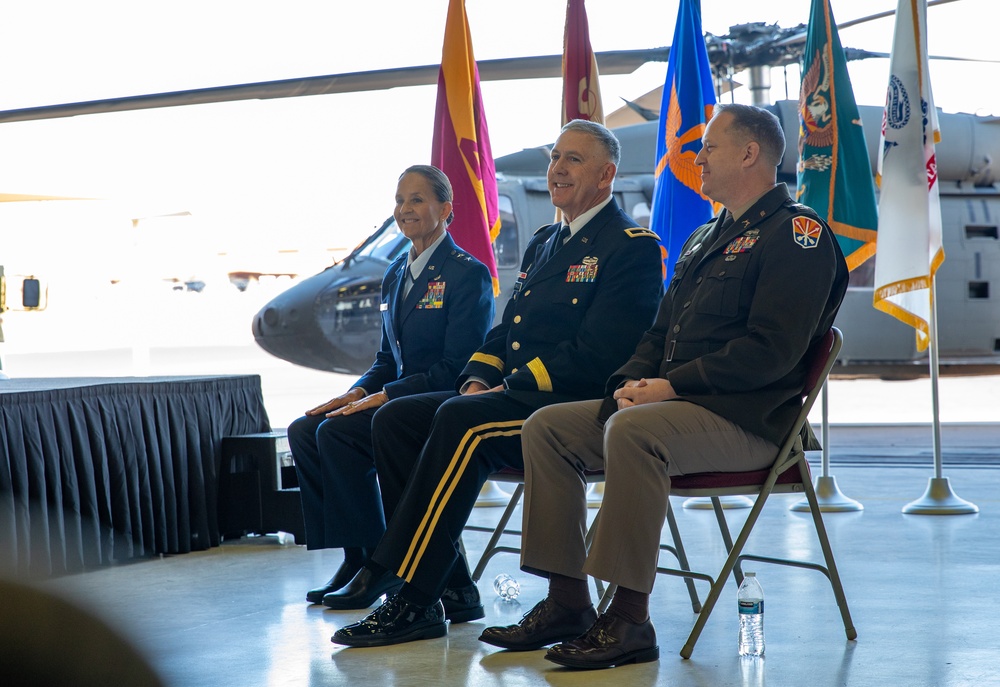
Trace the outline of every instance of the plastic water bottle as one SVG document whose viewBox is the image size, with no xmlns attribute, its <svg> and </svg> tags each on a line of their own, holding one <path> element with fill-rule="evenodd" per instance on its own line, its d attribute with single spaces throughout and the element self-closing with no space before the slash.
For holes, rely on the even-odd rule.
<svg viewBox="0 0 1000 687">
<path fill-rule="evenodd" d="M 518 582 L 509 575 L 504 573 L 497 576 L 493 583 L 493 587 L 498 596 L 505 601 L 514 601 L 518 596 L 520 592 L 520 587 Z"/>
<path fill-rule="evenodd" d="M 764 655 L 765 649 L 763 622 L 763 590 L 754 572 L 746 572 L 742 583 L 738 591 L 739 629 L 739 640 L 738 647 L 740 656 L 758 657 Z"/>
</svg>

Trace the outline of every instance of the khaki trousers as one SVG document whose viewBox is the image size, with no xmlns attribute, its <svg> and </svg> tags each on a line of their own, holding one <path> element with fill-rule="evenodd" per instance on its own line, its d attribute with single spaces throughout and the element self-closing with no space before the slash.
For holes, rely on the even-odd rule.
<svg viewBox="0 0 1000 687">
<path fill-rule="evenodd" d="M 771 467 L 778 447 L 696 404 L 679 400 L 637 406 L 615 412 L 603 427 L 596 421 L 601 400 L 552 405 L 534 412 L 523 425 L 522 436 L 526 486 L 523 513 L 522 569 L 545 577 L 551 572 L 583 580 L 588 575 L 647 594 L 653 589 L 662 527 L 667 510 L 671 476 L 702 472 L 747 471 Z M 587 510 L 584 470 L 605 470 L 606 481 L 603 502 L 595 524 L 595 535 L 589 554 L 585 545 Z"/>
</svg>

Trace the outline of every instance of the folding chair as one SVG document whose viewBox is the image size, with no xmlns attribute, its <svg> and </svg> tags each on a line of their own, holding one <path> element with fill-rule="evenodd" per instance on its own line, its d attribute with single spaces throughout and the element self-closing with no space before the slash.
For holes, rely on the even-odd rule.
<svg viewBox="0 0 1000 687">
<path fill-rule="evenodd" d="M 489 561 L 498 553 L 508 553 L 519 554 L 521 548 L 497 544 L 503 535 L 514 535 L 520 537 L 522 533 L 519 529 L 509 529 L 507 525 L 523 494 L 524 488 L 524 471 L 507 468 L 491 474 L 489 479 L 496 482 L 517 485 L 497 525 L 493 528 L 466 524 L 464 530 L 492 533 L 490 539 L 481 556 L 472 574 L 472 580 L 478 583 Z M 691 578 L 705 579 L 711 584 L 714 580 L 710 576 L 690 571 L 687 559 L 672 514 L 669 514 L 676 546 L 661 545 L 661 549 L 669 551 L 677 558 L 681 569 L 657 568 L 661 572 L 685 577 L 691 599 L 693 611 L 696 613 L 702 608 Z M 604 471 L 585 471 L 585 479 L 588 484 L 604 482 Z M 594 581 L 598 599 L 603 599 L 607 596 L 603 582 L 595 577 Z M 586 543 L 589 548 L 593 535 L 592 526 L 587 532 Z"/>
<path fill-rule="evenodd" d="M 742 583 L 741 561 L 749 560 L 818 570 L 826 575 L 830 582 L 843 619 L 847 638 L 851 641 L 857 637 L 813 486 L 800 435 L 814 401 L 819 394 L 842 346 L 842 334 L 836 327 L 832 329 L 806 353 L 807 377 L 802 393 L 802 407 L 770 469 L 746 472 L 729 472 L 693 474 L 671 478 L 671 495 L 686 497 L 710 497 L 728 554 L 726 561 L 715 580 L 707 576 L 712 586 L 687 640 L 680 652 L 682 657 L 689 658 L 731 572 L 738 585 Z M 811 562 L 745 554 L 743 549 L 771 493 L 805 493 L 826 565 Z M 756 500 L 734 543 L 719 498 L 727 495 L 756 495 Z M 682 549 L 672 509 L 668 508 L 668 521 L 675 544 Z M 661 572 L 688 577 L 695 576 L 687 570 L 664 570 L 657 568 Z M 601 602 L 601 609 L 605 608 L 614 592 L 611 585 Z"/>
<path fill-rule="evenodd" d="M 492 528 L 482 526 L 466 524 L 464 530 L 492 533 L 490 538 L 472 574 L 472 581 L 478 583 L 489 561 L 498 553 L 507 553 L 520 554 L 520 547 L 498 545 L 502 535 L 512 535 L 520 537 L 522 533 L 520 529 L 509 529 L 507 525 L 520 501 L 524 490 L 524 471 L 506 468 L 491 474 L 489 479 L 496 482 L 516 485 L 514 490 L 496 527 Z M 604 471 L 588 471 L 585 475 L 587 483 L 604 482 Z M 598 598 L 603 598 L 605 590 L 602 580 L 595 580 Z M 586 539 L 588 547 L 592 536 L 589 530 Z"/>
</svg>

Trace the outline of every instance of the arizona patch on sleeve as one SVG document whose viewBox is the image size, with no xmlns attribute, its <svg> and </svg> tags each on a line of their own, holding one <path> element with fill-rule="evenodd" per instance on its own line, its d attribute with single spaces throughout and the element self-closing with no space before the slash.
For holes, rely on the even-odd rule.
<svg viewBox="0 0 1000 687">
<path fill-rule="evenodd" d="M 814 248 L 818 245 L 822 232 L 822 224 L 812 218 L 805 216 L 799 216 L 792 219 L 794 241 L 804 249 L 810 249 Z"/>
</svg>

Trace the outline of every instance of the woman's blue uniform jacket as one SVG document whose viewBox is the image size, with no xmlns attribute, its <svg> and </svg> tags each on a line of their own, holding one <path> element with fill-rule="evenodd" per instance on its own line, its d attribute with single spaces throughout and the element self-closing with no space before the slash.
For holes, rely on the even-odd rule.
<svg viewBox="0 0 1000 687">
<path fill-rule="evenodd" d="M 406 252 L 389 266 L 383 277 L 380 308 L 382 321 L 381 345 L 373 365 L 355 384 L 370 394 L 385 390 L 390 399 L 423 392 L 453 390 L 459 373 L 472 355 L 482 344 L 494 318 L 494 299 L 491 275 L 484 264 L 457 247 L 449 233 L 437 247 L 404 300 L 402 296 L 407 260 Z"/>
</svg>

